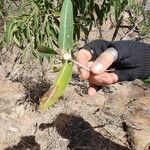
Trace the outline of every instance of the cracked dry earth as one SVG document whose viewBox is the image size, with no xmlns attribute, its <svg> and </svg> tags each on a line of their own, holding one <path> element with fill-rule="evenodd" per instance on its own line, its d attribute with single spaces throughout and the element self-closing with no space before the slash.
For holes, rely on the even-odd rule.
<svg viewBox="0 0 150 150">
<path fill-rule="evenodd" d="M 126 83 L 127 82 L 119 83 L 106 87 L 99 91 L 95 97 L 90 97 L 84 94 L 85 83 L 76 76 L 66 91 L 64 96 L 55 106 L 44 112 L 40 112 L 37 110 L 33 110 L 29 102 L 24 102 L 26 97 L 26 90 L 22 83 L 14 82 L 4 78 L 0 78 L 0 150 L 77 150 L 146 150 L 150 150 L 150 87 L 142 82 L 138 80 Z"/>
</svg>

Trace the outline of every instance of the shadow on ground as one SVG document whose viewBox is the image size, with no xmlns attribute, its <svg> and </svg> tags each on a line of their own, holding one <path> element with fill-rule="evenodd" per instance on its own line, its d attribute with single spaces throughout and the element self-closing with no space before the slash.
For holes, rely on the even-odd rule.
<svg viewBox="0 0 150 150">
<path fill-rule="evenodd" d="M 9 147 L 3 150 L 41 150 L 40 147 L 40 146 L 35 140 L 35 136 L 30 135 L 32 136 L 27 136 L 21 137 L 21 138 L 20 142 L 16 145 L 12 147 Z"/>
<path fill-rule="evenodd" d="M 106 138 L 99 133 L 95 131 L 93 127 L 86 121 L 83 118 L 72 115 L 63 114 L 59 114 L 61 115 L 58 115 L 54 122 L 50 123 L 43 123 L 39 126 L 40 130 L 44 130 L 44 129 L 52 127 L 56 127 L 58 133 L 64 138 L 68 139 L 69 141 L 68 148 L 71 150 L 129 150 L 129 148 L 119 145 Z"/>
</svg>

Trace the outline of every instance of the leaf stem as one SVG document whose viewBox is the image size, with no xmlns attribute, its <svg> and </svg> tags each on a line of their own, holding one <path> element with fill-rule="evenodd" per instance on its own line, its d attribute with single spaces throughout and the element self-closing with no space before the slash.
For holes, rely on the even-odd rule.
<svg viewBox="0 0 150 150">
<path fill-rule="evenodd" d="M 75 60 L 72 59 L 71 61 L 75 64 L 84 69 L 90 72 L 91 70 L 91 69 L 83 65 Z M 115 70 L 114 67 L 113 69 L 108 69 L 104 71 L 106 72 L 111 72 Z"/>
</svg>

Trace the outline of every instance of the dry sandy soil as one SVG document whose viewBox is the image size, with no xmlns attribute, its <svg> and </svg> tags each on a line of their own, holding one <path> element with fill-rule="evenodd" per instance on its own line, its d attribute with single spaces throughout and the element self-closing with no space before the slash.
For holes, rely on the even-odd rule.
<svg viewBox="0 0 150 150">
<path fill-rule="evenodd" d="M 131 150 L 150 150 L 150 86 L 145 84 L 139 80 L 132 82 L 124 82 L 102 88 L 95 97 L 90 97 L 85 94 L 87 82 L 80 79 L 76 73 L 74 73 L 73 78 L 63 97 L 51 108 L 44 112 L 40 112 L 37 108 L 39 97 L 47 91 L 56 75 L 50 72 L 49 65 L 46 60 L 42 65 L 36 60 L 31 59 L 28 55 L 25 64 L 19 64 L 18 55 L 18 50 L 14 48 L 0 50 L 0 128 L 0 150 Z M 111 36 L 115 29 L 109 29 L 109 28 L 102 31 L 103 39 L 110 39 L 110 34 Z M 90 35 L 90 40 L 99 38 L 98 31 L 94 28 Z M 116 39 L 120 39 L 119 35 Z M 121 29 L 120 34 L 123 34 Z"/>
</svg>

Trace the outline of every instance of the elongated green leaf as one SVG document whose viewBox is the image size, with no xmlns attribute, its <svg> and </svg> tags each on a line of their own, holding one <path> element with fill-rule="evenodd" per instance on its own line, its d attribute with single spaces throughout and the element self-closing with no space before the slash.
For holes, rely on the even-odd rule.
<svg viewBox="0 0 150 150">
<path fill-rule="evenodd" d="M 23 9 L 25 6 L 25 2 L 26 1 L 22 0 L 20 2 L 19 8 L 18 6 L 18 10 L 19 14 L 22 14 L 23 13 Z"/>
<path fill-rule="evenodd" d="M 40 100 L 40 106 L 39 106 L 41 110 L 44 110 L 49 107 L 53 105 L 54 105 L 54 103 L 58 101 L 61 96 L 63 95 L 64 91 L 67 86 L 72 75 L 72 63 L 68 63 L 67 60 L 63 65 L 54 84 L 44 95 Z M 71 49 L 72 49 L 73 43 L 73 11 L 72 4 L 71 0 L 64 0 L 64 1 L 61 12 L 60 23 L 60 28 L 58 44 L 61 49 L 63 50 L 62 55 L 65 51 L 66 52 Z M 47 24 L 46 32 L 47 30 L 47 32 L 55 37 L 56 37 L 55 33 L 55 29 L 53 30 L 51 30 L 51 26 Z M 56 27 L 54 26 L 53 26 L 54 28 Z M 53 24 L 53 21 L 52 22 Z"/>
<path fill-rule="evenodd" d="M 0 9 L 0 17 L 4 17 L 2 11 Z"/>
<path fill-rule="evenodd" d="M 42 32 L 44 35 L 46 25 L 48 21 L 48 14 L 46 14 L 44 20 L 42 28 Z"/>
<path fill-rule="evenodd" d="M 32 37 L 29 24 L 26 26 L 26 37 L 28 41 L 30 41 Z"/>
<path fill-rule="evenodd" d="M 73 9 L 71 0 L 64 0 L 64 1 L 61 12 L 60 23 L 60 30 L 58 42 L 60 48 L 65 51 L 72 48 L 73 42 L 73 25 L 74 25 L 73 21 L 74 23 L 73 18 Z"/>
<path fill-rule="evenodd" d="M 39 15 L 38 17 L 38 12 L 35 12 L 34 16 L 33 17 L 34 19 L 33 24 L 34 22 L 33 29 L 34 33 L 37 33 L 39 28 L 39 17 L 38 19 Z"/>
<path fill-rule="evenodd" d="M 55 102 L 57 102 L 64 92 L 64 91 L 68 84 L 71 78 L 72 74 L 72 68 L 73 68 L 71 63 L 69 63 L 65 62 L 67 63 L 63 64 L 62 68 L 58 74 L 56 81 L 55 81 L 53 86 L 47 91 L 48 92 L 44 94 L 40 100 L 40 109 L 43 110 L 44 110 L 53 105 L 54 105 Z"/>
<path fill-rule="evenodd" d="M 38 53 L 37 54 L 42 57 L 49 57 L 53 55 L 57 55 L 57 52 L 50 48 L 42 45 L 39 45 L 37 48 Z"/>
<path fill-rule="evenodd" d="M 50 48 L 42 45 L 39 45 L 37 48 L 38 52 L 49 54 L 53 54 L 56 55 L 57 53 L 57 52 Z"/>
<path fill-rule="evenodd" d="M 12 42 L 13 37 L 13 33 L 17 28 L 17 26 L 16 26 L 14 21 L 10 21 L 6 26 L 5 37 L 6 43 Z"/>
<path fill-rule="evenodd" d="M 18 44 L 19 48 L 21 45 L 20 41 L 17 39 L 16 34 L 15 36 L 14 34 L 13 39 L 17 46 Z"/>
</svg>

